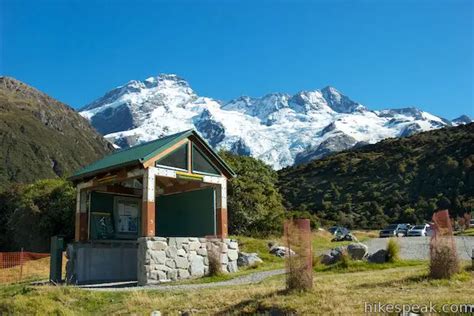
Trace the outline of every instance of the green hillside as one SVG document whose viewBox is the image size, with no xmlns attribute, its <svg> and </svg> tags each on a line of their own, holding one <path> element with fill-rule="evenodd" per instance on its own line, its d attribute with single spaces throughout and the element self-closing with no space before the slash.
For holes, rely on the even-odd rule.
<svg viewBox="0 0 474 316">
<path fill-rule="evenodd" d="M 453 215 L 474 211 L 474 123 L 467 125 L 425 132 L 406 138 L 386 140 L 376 144 L 339 153 L 323 159 L 313 161 L 307 164 L 284 169 L 279 172 L 279 185 L 288 209 L 310 211 L 327 223 L 335 222 L 353 227 L 377 228 L 393 221 L 421 222 L 430 218 L 433 211 L 438 207 L 449 207 Z"/>
<path fill-rule="evenodd" d="M 6 77 L 0 77 L 0 190 L 5 188 L 11 183 L 15 182 L 28 183 L 39 179 L 60 177 L 69 175 L 75 170 L 99 158 L 112 149 L 111 145 L 90 126 L 88 122 L 75 111 L 66 105 L 53 99 L 45 94 L 15 79 Z"/>
</svg>

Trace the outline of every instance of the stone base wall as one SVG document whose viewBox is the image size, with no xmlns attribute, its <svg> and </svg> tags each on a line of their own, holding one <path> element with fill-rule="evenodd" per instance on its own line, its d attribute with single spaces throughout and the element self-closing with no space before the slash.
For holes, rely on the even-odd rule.
<svg viewBox="0 0 474 316">
<path fill-rule="evenodd" d="M 137 270 L 138 285 L 147 285 L 173 281 L 184 279 L 201 277 L 209 273 L 209 263 L 208 250 L 213 249 L 219 257 L 223 272 L 237 272 L 238 242 L 230 239 L 179 237 L 143 237 L 138 239 Z"/>
</svg>

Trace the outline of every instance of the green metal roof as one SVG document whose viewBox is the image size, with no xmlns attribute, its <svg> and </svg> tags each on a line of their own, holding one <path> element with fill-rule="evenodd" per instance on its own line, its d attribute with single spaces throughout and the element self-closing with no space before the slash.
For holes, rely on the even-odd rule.
<svg viewBox="0 0 474 316">
<path fill-rule="evenodd" d="M 157 155 L 161 152 L 172 146 L 183 139 L 193 135 L 203 144 L 208 148 L 212 156 L 214 156 L 220 163 L 222 168 L 224 168 L 231 176 L 235 176 L 235 174 L 232 170 L 212 149 L 203 138 L 201 138 L 197 132 L 193 130 L 189 130 L 171 135 L 135 146 L 117 151 L 85 167 L 77 172 L 69 178 L 72 181 L 76 181 L 89 176 L 127 166 L 141 164 Z"/>
</svg>

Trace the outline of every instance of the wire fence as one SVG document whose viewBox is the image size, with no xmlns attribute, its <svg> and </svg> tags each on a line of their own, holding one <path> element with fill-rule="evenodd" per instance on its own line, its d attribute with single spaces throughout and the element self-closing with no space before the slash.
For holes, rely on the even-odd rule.
<svg viewBox="0 0 474 316">
<path fill-rule="evenodd" d="M 49 271 L 50 253 L 41 253 L 27 252 L 22 250 L 18 252 L 0 252 L 0 284 L 8 284 L 21 282 L 38 279 L 47 279 L 49 276 Z"/>
</svg>

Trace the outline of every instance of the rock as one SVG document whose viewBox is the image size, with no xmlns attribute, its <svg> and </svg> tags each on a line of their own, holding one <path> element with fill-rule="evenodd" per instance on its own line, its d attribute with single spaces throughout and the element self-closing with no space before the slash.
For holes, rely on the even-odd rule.
<svg viewBox="0 0 474 316">
<path fill-rule="evenodd" d="M 173 281 L 177 280 L 178 276 L 178 270 L 174 269 L 173 269 L 169 271 L 168 270 L 167 275 L 168 279 L 172 280 Z"/>
<path fill-rule="evenodd" d="M 237 272 L 238 271 L 237 262 L 238 261 L 233 261 L 228 263 L 227 268 L 228 272 L 233 273 Z"/>
<path fill-rule="evenodd" d="M 183 269 L 178 269 L 178 276 L 180 279 L 184 278 L 188 278 L 190 275 L 188 271 L 189 270 Z"/>
<path fill-rule="evenodd" d="M 227 254 L 230 261 L 234 261 L 238 259 L 238 251 L 236 250 L 229 250 Z"/>
<path fill-rule="evenodd" d="M 168 246 L 166 242 L 160 241 L 154 241 L 151 246 L 151 249 L 157 251 L 165 250 Z"/>
<path fill-rule="evenodd" d="M 368 252 L 368 247 L 365 245 L 361 243 L 352 243 L 347 246 L 347 251 L 353 260 L 361 260 L 365 258 L 367 256 Z"/>
<path fill-rule="evenodd" d="M 203 248 L 201 248 L 197 250 L 197 254 L 201 256 L 207 256 L 207 249 Z"/>
<path fill-rule="evenodd" d="M 155 271 L 156 270 L 167 272 L 171 270 L 171 268 L 170 268 L 165 265 L 157 265 L 153 266 Z"/>
<path fill-rule="evenodd" d="M 166 260 L 166 255 L 164 251 L 150 251 L 150 256 L 154 263 L 160 264 L 164 264 Z"/>
<path fill-rule="evenodd" d="M 381 249 L 376 252 L 368 256 L 368 261 L 372 263 L 385 263 L 387 260 L 388 253 L 385 249 Z"/>
<path fill-rule="evenodd" d="M 230 249 L 237 250 L 238 248 L 238 243 L 236 241 L 230 240 L 227 244 L 228 248 Z"/>
<path fill-rule="evenodd" d="M 200 248 L 201 244 L 199 241 L 194 241 L 189 243 L 189 249 L 190 251 L 194 251 Z"/>
<path fill-rule="evenodd" d="M 329 265 L 334 263 L 338 260 L 335 257 L 329 254 L 324 254 L 320 257 L 320 261 L 322 264 Z"/>
<path fill-rule="evenodd" d="M 257 253 L 251 253 L 239 252 L 238 255 L 237 264 L 239 267 L 246 266 L 252 266 L 263 262 L 263 260 L 259 258 Z"/>
<path fill-rule="evenodd" d="M 166 242 L 166 238 L 164 237 L 158 237 L 154 236 L 156 237 L 150 237 L 149 236 L 150 240 L 155 241 L 159 241 Z"/>
<path fill-rule="evenodd" d="M 228 262 L 228 258 L 227 254 L 221 254 L 220 256 L 220 260 L 221 264 L 227 264 Z"/>
<path fill-rule="evenodd" d="M 168 266 L 168 267 L 173 269 L 176 268 L 176 264 L 174 260 L 172 259 L 166 259 L 165 265 Z"/>
<path fill-rule="evenodd" d="M 177 256 L 182 257 L 186 257 L 186 251 L 184 249 L 180 249 L 178 250 L 177 251 Z"/>
<path fill-rule="evenodd" d="M 154 280 L 163 281 L 168 281 L 166 273 L 162 271 L 153 271 L 152 273 L 151 271 L 151 276 L 150 278 Z"/>
<path fill-rule="evenodd" d="M 223 243 L 222 243 L 220 248 L 220 252 L 225 253 L 229 252 L 228 251 L 228 247 L 227 244 Z"/>
<path fill-rule="evenodd" d="M 177 248 L 174 246 L 169 246 L 165 251 L 168 258 L 175 259 L 177 256 Z"/>
<path fill-rule="evenodd" d="M 347 251 L 347 248 L 344 246 L 340 246 L 342 247 L 336 247 L 338 248 L 331 249 L 329 254 L 334 257 L 337 259 L 335 260 L 339 260 L 343 253 Z"/>
<path fill-rule="evenodd" d="M 190 262 L 190 269 L 189 269 L 191 276 L 203 276 L 204 274 L 204 266 L 203 257 L 199 256 L 194 256 Z"/>
<path fill-rule="evenodd" d="M 178 257 L 175 259 L 176 267 L 182 269 L 187 269 L 189 267 L 189 263 L 187 259 L 184 257 Z"/>
<path fill-rule="evenodd" d="M 295 255 L 295 252 L 292 250 L 286 247 L 283 246 L 273 245 L 269 252 L 279 257 L 285 257 L 289 255 L 289 254 L 294 255 Z"/>
</svg>

